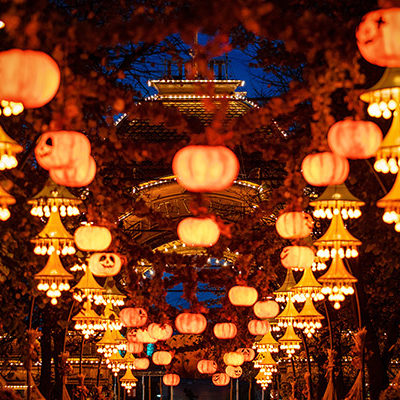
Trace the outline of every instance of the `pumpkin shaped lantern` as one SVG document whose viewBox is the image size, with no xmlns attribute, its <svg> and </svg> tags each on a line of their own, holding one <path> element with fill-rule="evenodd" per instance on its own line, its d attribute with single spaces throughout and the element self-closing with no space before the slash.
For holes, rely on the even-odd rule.
<svg viewBox="0 0 400 400">
<path fill-rule="evenodd" d="M 235 337 L 237 333 L 237 329 L 235 324 L 233 323 L 218 323 L 213 327 L 214 334 L 217 338 L 222 339 L 230 339 Z"/>
<path fill-rule="evenodd" d="M 176 386 L 180 383 L 180 379 L 179 375 L 175 374 L 167 374 L 163 376 L 163 381 L 164 385 L 169 386 Z"/>
<path fill-rule="evenodd" d="M 88 158 L 82 161 L 79 165 L 67 168 L 53 169 L 50 170 L 50 178 L 56 183 L 60 185 L 71 187 L 81 187 L 89 185 L 93 180 L 96 174 L 96 165 L 95 161 L 91 155 Z"/>
<path fill-rule="evenodd" d="M 207 325 L 207 321 L 205 317 L 201 314 L 189 313 L 182 313 L 177 316 L 175 321 L 175 325 L 178 331 L 182 334 L 201 334 L 205 330 Z"/>
<path fill-rule="evenodd" d="M 258 295 L 257 291 L 255 288 L 247 286 L 234 286 L 229 290 L 228 295 L 230 301 L 233 305 L 238 306 L 251 306 L 257 301 Z"/>
<path fill-rule="evenodd" d="M 215 373 L 217 369 L 217 365 L 215 361 L 213 360 L 200 360 L 197 365 L 197 367 L 198 371 L 202 374 L 213 374 Z"/>
<path fill-rule="evenodd" d="M 243 354 L 245 363 L 246 362 L 249 362 L 253 360 L 255 356 L 255 351 L 251 348 L 240 348 L 235 351 L 237 352 Z"/>
<path fill-rule="evenodd" d="M 120 257 L 116 254 L 112 253 L 95 253 L 90 256 L 88 265 L 91 272 L 96 276 L 101 277 L 114 276 L 119 273 L 121 269 L 122 261 Z"/>
<path fill-rule="evenodd" d="M 79 227 L 74 234 L 74 239 L 77 246 L 80 250 L 85 251 L 103 251 L 107 249 L 111 243 L 112 239 L 111 233 L 106 227 L 87 224 Z"/>
<path fill-rule="evenodd" d="M 235 378 L 235 379 L 239 378 L 242 374 L 242 368 L 239 366 L 234 366 L 228 365 L 225 369 L 226 374 L 231 378 Z"/>
<path fill-rule="evenodd" d="M 147 329 L 151 337 L 158 340 L 163 341 L 167 340 L 171 337 L 173 333 L 173 329 L 170 325 L 166 324 L 161 325 L 155 323 L 151 323 L 148 327 Z"/>
<path fill-rule="evenodd" d="M 234 352 L 229 352 L 224 354 L 223 359 L 226 365 L 239 366 L 243 364 L 244 360 L 244 355 L 240 353 Z"/>
<path fill-rule="evenodd" d="M 311 234 L 313 227 L 313 221 L 312 217 L 308 214 L 301 212 L 285 212 L 279 216 L 276 222 L 276 229 L 278 233 L 282 238 L 289 239 L 295 239 L 307 237 Z"/>
<path fill-rule="evenodd" d="M 184 243 L 189 246 L 196 247 L 210 247 L 214 245 L 218 240 L 220 235 L 220 230 L 218 224 L 210 218 L 197 218 L 189 217 L 182 220 L 179 224 L 177 230 L 178 235 L 180 240 Z"/>
<path fill-rule="evenodd" d="M 314 261 L 315 256 L 314 252 L 310 247 L 304 246 L 288 246 L 283 249 L 280 255 L 281 262 L 284 267 L 290 269 L 299 270 L 303 270 L 311 267 Z"/>
<path fill-rule="evenodd" d="M 131 308 L 126 308 L 122 309 L 119 316 L 121 321 L 124 326 L 129 327 L 140 327 L 146 324 L 147 318 L 147 312 L 142 308 L 137 308 L 129 307 Z"/>
<path fill-rule="evenodd" d="M 250 333 L 251 334 L 256 336 L 261 335 L 259 336 L 263 336 L 266 334 L 270 331 L 270 326 L 268 321 L 264 320 L 251 320 L 248 324 L 248 329 Z"/>
<path fill-rule="evenodd" d="M 214 373 L 212 377 L 212 381 L 215 386 L 225 386 L 229 384 L 230 380 L 230 378 L 227 374 L 223 373 Z"/>
<path fill-rule="evenodd" d="M 193 192 L 211 192 L 224 190 L 232 185 L 238 174 L 239 170 L 239 163 L 235 154 L 229 148 L 222 146 L 204 146 L 194 145 L 185 147 L 177 152 L 174 157 L 172 167 L 173 171 L 177 178 L 178 183 L 186 189 Z"/>
<path fill-rule="evenodd" d="M 166 351 L 156 351 L 158 352 L 154 352 L 152 358 L 154 364 L 157 365 L 166 365 L 170 364 L 172 360 L 172 356 L 170 352 Z"/>
<path fill-rule="evenodd" d="M 279 305 L 276 301 L 272 300 L 269 300 L 265 301 L 259 301 L 255 303 L 253 309 L 256 316 L 261 319 L 274 318 L 280 313 L 280 309 Z"/>
<path fill-rule="evenodd" d="M 136 342 L 132 342 L 128 341 L 127 345 L 126 350 L 128 353 L 137 354 L 141 353 L 143 351 L 144 347 L 143 343 Z"/>
<path fill-rule="evenodd" d="M 133 362 L 133 368 L 137 370 L 145 370 L 149 368 L 150 362 L 148 358 L 142 357 L 144 358 L 136 358 Z"/>
</svg>

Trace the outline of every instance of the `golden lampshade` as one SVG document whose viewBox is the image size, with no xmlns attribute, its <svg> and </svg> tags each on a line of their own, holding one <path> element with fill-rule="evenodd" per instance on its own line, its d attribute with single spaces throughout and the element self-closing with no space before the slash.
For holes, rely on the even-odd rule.
<svg viewBox="0 0 400 400">
<path fill-rule="evenodd" d="M 263 353 L 268 351 L 271 352 L 278 352 L 279 344 L 274 338 L 269 330 L 261 339 L 260 341 L 254 343 L 253 345 L 253 349 L 254 349 L 259 353 Z"/>
<path fill-rule="evenodd" d="M 114 330 L 106 329 L 105 333 L 100 341 L 96 342 L 97 352 L 101 354 L 107 358 L 111 357 L 113 353 L 115 353 L 119 350 L 126 350 L 126 339 L 122 336 L 118 330 Z"/>
<path fill-rule="evenodd" d="M 123 306 L 125 303 L 124 299 L 126 298 L 126 295 L 125 295 L 119 291 L 117 287 L 116 286 L 115 281 L 112 276 L 108 277 L 107 277 L 105 282 L 104 287 L 105 292 L 103 293 L 103 297 L 106 303 L 107 304 L 111 304 L 115 306 Z"/>
<path fill-rule="evenodd" d="M 104 318 L 105 322 L 107 325 L 107 329 L 114 330 L 120 330 L 123 326 L 117 314 L 113 309 L 113 305 L 111 303 L 107 303 L 104 310 L 102 317 Z"/>
<path fill-rule="evenodd" d="M 272 373 L 277 372 L 277 363 L 273 358 L 270 352 L 266 351 L 265 353 L 260 353 L 254 361 L 254 368 L 260 369 L 262 371 L 260 372 L 265 372 Z"/>
<path fill-rule="evenodd" d="M 106 358 L 106 364 L 107 368 L 111 369 L 112 373 L 116 376 L 117 376 L 119 371 L 124 368 L 123 358 L 120 354 L 118 350 L 110 356 L 112 357 Z"/>
<path fill-rule="evenodd" d="M 294 330 L 293 325 L 288 325 L 285 334 L 279 339 L 280 347 L 283 351 L 284 349 L 288 355 L 288 357 L 292 357 L 296 350 L 300 349 L 300 346 L 301 340 L 296 334 Z"/>
<path fill-rule="evenodd" d="M 384 208 L 383 221 L 389 224 L 394 223 L 394 229 L 398 232 L 400 232 L 400 174 L 397 174 L 395 182 L 392 188 L 382 199 L 378 200 L 377 207 Z"/>
<path fill-rule="evenodd" d="M 128 368 L 125 373 L 123 377 L 120 380 L 122 388 L 123 387 L 128 391 L 126 392 L 130 393 L 131 389 L 135 387 L 138 380 L 134 377 L 132 373 L 131 368 Z"/>
<path fill-rule="evenodd" d="M 304 302 L 307 298 L 311 298 L 316 301 L 323 300 L 325 296 L 321 292 L 322 285 L 318 282 L 313 273 L 311 268 L 306 268 L 303 273 L 302 277 L 298 283 L 293 286 L 291 290 L 293 294 L 292 299 L 293 302 Z"/>
<path fill-rule="evenodd" d="M 303 308 L 299 314 L 297 327 L 304 330 L 304 332 L 308 337 L 312 337 L 316 330 L 322 327 L 321 321 L 325 317 L 316 310 L 311 297 L 308 297 L 305 303 Z"/>
<path fill-rule="evenodd" d="M 281 287 L 272 293 L 276 296 L 275 300 L 278 302 L 286 302 L 288 299 L 292 294 L 291 290 L 292 288 L 296 283 L 293 273 L 292 269 L 287 269 L 286 276 L 284 281 Z"/>
<path fill-rule="evenodd" d="M 16 158 L 16 154 L 20 153 L 24 149 L 17 142 L 7 135 L 2 126 L 0 124 L 0 171 L 6 169 L 10 169 L 14 168 L 19 164 Z"/>
<path fill-rule="evenodd" d="M 281 327 L 287 327 L 288 325 L 292 325 L 296 326 L 297 324 L 297 318 L 299 314 L 297 310 L 294 305 L 291 297 L 289 297 L 286 305 L 284 309 L 276 318 L 278 321 L 278 326 Z"/>
<path fill-rule="evenodd" d="M 105 290 L 102 286 L 98 284 L 89 268 L 87 266 L 84 274 L 76 285 L 73 287 L 74 293 L 73 295 L 74 299 L 80 302 L 85 299 L 87 299 L 92 302 L 93 302 L 97 305 L 102 304 L 106 304 L 103 295 Z"/>
<path fill-rule="evenodd" d="M 5 221 L 9 219 L 10 215 L 10 211 L 8 210 L 8 206 L 14 204 L 15 204 L 16 201 L 14 197 L 5 191 L 1 184 L 0 185 L 0 219 L 1 221 Z"/>
</svg>

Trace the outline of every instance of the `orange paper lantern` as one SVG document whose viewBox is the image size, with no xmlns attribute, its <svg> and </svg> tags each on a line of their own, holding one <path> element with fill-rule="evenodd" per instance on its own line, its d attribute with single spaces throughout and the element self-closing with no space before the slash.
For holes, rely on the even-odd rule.
<svg viewBox="0 0 400 400">
<path fill-rule="evenodd" d="M 232 366 L 228 365 L 225 369 L 226 374 L 231 378 L 235 378 L 235 379 L 239 378 L 242 374 L 242 368 L 239 366 Z"/>
<path fill-rule="evenodd" d="M 367 159 L 375 155 L 382 141 L 382 133 L 379 127 L 375 123 L 368 121 L 359 121 L 345 120 L 333 124 L 328 133 L 328 143 L 331 150 L 336 154 L 349 159 Z"/>
<path fill-rule="evenodd" d="M 228 295 L 230 301 L 233 305 L 238 306 L 251 306 L 257 301 L 258 295 L 257 291 L 255 288 L 247 286 L 234 286 L 229 290 Z"/>
<path fill-rule="evenodd" d="M 269 332 L 270 330 L 270 326 L 268 321 L 264 320 L 251 320 L 248 324 L 248 329 L 251 334 L 256 336 L 260 335 L 263 336 Z"/>
<path fill-rule="evenodd" d="M 77 246 L 80 250 L 85 251 L 103 251 L 107 249 L 111 243 L 112 239 L 112 236 L 109 230 L 105 227 L 101 226 L 89 225 L 84 225 L 77 228 L 74 234 L 74 239 Z"/>
<path fill-rule="evenodd" d="M 304 246 L 288 246 L 283 249 L 280 255 L 281 262 L 284 267 L 290 269 L 294 269 L 303 270 L 312 266 L 315 256 L 314 251 L 310 247 Z"/>
<path fill-rule="evenodd" d="M 157 339 L 156 339 L 151 336 L 150 335 L 146 329 L 137 329 L 136 332 L 136 340 L 137 342 L 149 344 L 150 343 L 156 343 L 157 341 Z"/>
<path fill-rule="evenodd" d="M 147 312 L 142 308 L 138 308 L 128 307 L 130 308 L 126 308 L 122 309 L 119 316 L 122 323 L 125 327 L 140 327 L 146 324 L 147 318 Z"/>
<path fill-rule="evenodd" d="M 276 230 L 280 236 L 286 239 L 295 239 L 307 237 L 311 234 L 313 227 L 313 221 L 312 217 L 308 214 L 301 212 L 285 212 L 279 216 L 276 222 Z"/>
<path fill-rule="evenodd" d="M 173 333 L 173 329 L 170 325 L 166 324 L 161 325 L 155 323 L 151 323 L 148 327 L 147 329 L 151 337 L 158 340 L 163 341 L 167 340 L 171 337 Z"/>
<path fill-rule="evenodd" d="M 279 305 L 276 301 L 272 300 L 269 300 L 265 301 L 259 301 L 255 303 L 253 309 L 256 316 L 261 319 L 274 318 L 280 313 L 280 309 Z"/>
<path fill-rule="evenodd" d="M 223 190 L 231 186 L 237 177 L 239 170 L 239 163 L 237 158 L 231 150 L 223 146 L 199 146 L 188 146 L 180 150 L 175 154 L 172 165 L 173 172 L 176 176 L 178 183 L 188 190 L 194 192 L 210 192 Z"/>
<path fill-rule="evenodd" d="M 240 348 L 235 351 L 242 354 L 243 354 L 244 358 L 244 362 L 249 362 L 253 360 L 255 356 L 255 351 L 251 348 Z"/>
<path fill-rule="evenodd" d="M 237 333 L 237 329 L 235 324 L 233 323 L 218 323 L 213 327 L 214 334 L 217 338 L 222 339 L 230 339 L 235 337 Z"/>
<path fill-rule="evenodd" d="M 347 178 L 349 171 L 349 164 L 347 159 L 334 153 L 328 152 L 311 154 L 305 157 L 302 163 L 302 173 L 304 178 L 310 185 L 317 186 L 325 186 L 342 184 Z"/>
<path fill-rule="evenodd" d="M 169 386 L 176 386 L 180 383 L 180 379 L 179 375 L 175 374 L 167 374 L 163 376 L 163 381 L 164 385 Z"/>
<path fill-rule="evenodd" d="M 45 53 L 38 51 L 14 49 L 0 52 L 0 74 L 1 78 L 0 91 L 0 100 L 5 100 L 11 102 L 22 103 L 25 108 L 36 108 L 41 107 L 49 102 L 55 95 L 59 87 L 60 81 L 60 70 L 55 60 Z"/>
<path fill-rule="evenodd" d="M 369 13 L 364 16 L 356 32 L 357 44 L 361 54 L 368 62 L 384 67 L 400 67 L 400 44 L 398 40 L 400 23 L 400 8 L 384 8 Z"/>
<path fill-rule="evenodd" d="M 101 277 L 114 276 L 118 274 L 121 269 L 122 261 L 119 255 L 112 253 L 95 253 L 90 256 L 88 264 L 90 271 L 96 276 Z"/>
<path fill-rule="evenodd" d="M 223 373 L 214 373 L 212 377 L 212 381 L 215 386 L 225 386 L 229 384 L 230 380 L 230 378 L 227 374 Z"/>
<path fill-rule="evenodd" d="M 217 365 L 215 361 L 211 360 L 200 360 L 197 365 L 197 367 L 198 371 L 202 374 L 213 374 L 215 373 L 217 369 Z"/>
<path fill-rule="evenodd" d="M 226 365 L 239 366 L 243 364 L 244 360 L 244 355 L 240 353 L 234 352 L 229 352 L 224 354 L 223 359 Z"/>
<path fill-rule="evenodd" d="M 128 341 L 127 346 L 127 351 L 128 353 L 137 354 L 142 352 L 144 348 L 144 347 L 143 343 L 136 342 L 132 342 Z"/>
<path fill-rule="evenodd" d="M 79 165 L 69 168 L 51 169 L 49 174 L 51 179 L 56 183 L 60 185 L 71 187 L 81 187 L 89 185 L 93 180 L 96 174 L 96 165 L 95 161 L 91 155 L 87 159 L 82 161 Z"/>
<path fill-rule="evenodd" d="M 220 230 L 217 223 L 210 218 L 197 218 L 189 217 L 182 220 L 179 224 L 177 230 L 178 235 L 180 240 L 184 243 L 189 246 L 196 247 L 209 247 L 214 245 L 218 241 L 220 234 Z"/>
<path fill-rule="evenodd" d="M 156 351 L 158 352 L 154 352 L 152 358 L 154 364 L 157 365 L 168 365 L 170 364 L 172 360 L 172 356 L 170 352 L 166 351 Z"/>
<path fill-rule="evenodd" d="M 175 321 L 175 325 L 179 332 L 183 334 L 199 334 L 203 332 L 206 328 L 207 324 L 207 320 L 202 314 L 190 313 L 182 313 L 177 316 Z"/>
<path fill-rule="evenodd" d="M 150 363 L 149 359 L 144 357 L 145 358 L 136 358 L 133 362 L 133 368 L 137 370 L 145 370 L 149 368 Z"/>
</svg>

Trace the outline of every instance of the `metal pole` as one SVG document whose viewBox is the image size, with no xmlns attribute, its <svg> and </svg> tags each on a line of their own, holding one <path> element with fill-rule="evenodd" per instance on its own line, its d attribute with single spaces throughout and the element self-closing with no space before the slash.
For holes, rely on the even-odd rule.
<svg viewBox="0 0 400 400">
<path fill-rule="evenodd" d="M 171 386 L 171 400 L 173 400 L 173 386 Z"/>
<path fill-rule="evenodd" d="M 236 382 L 236 400 L 239 400 L 239 380 L 237 377 Z"/>
<path fill-rule="evenodd" d="M 265 390 L 266 389 L 262 388 L 262 395 L 261 400 L 264 400 L 264 396 Z"/>
<path fill-rule="evenodd" d="M 149 386 L 148 395 L 148 399 L 151 400 L 151 377 L 149 374 L 148 381 L 148 388 Z"/>
<path fill-rule="evenodd" d="M 142 400 L 145 400 L 145 383 L 144 374 L 142 377 Z"/>
</svg>

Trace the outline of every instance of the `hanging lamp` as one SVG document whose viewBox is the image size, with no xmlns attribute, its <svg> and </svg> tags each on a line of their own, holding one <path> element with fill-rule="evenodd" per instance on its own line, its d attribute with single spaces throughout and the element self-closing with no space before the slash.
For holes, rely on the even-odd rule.
<svg viewBox="0 0 400 400">
<path fill-rule="evenodd" d="M 74 240 L 72 235 L 66 230 L 62 223 L 58 212 L 51 212 L 50 216 L 44 229 L 33 239 L 31 241 L 35 244 L 34 253 L 38 255 L 51 255 L 55 250 L 58 254 L 65 255 L 70 255 L 75 254 Z"/>
<path fill-rule="evenodd" d="M 93 302 L 97 305 L 102 304 L 106 304 L 103 295 L 105 290 L 102 286 L 98 284 L 89 268 L 86 268 L 85 273 L 77 284 L 77 285 L 73 287 L 74 294 L 73 295 L 74 299 L 80 302 L 86 299 Z"/>
<path fill-rule="evenodd" d="M 279 343 L 275 340 L 270 331 L 268 331 L 259 341 L 254 343 L 253 345 L 253 349 L 254 349 L 259 353 L 263 353 L 268 351 L 271 352 L 278 352 L 279 350 Z"/>
<path fill-rule="evenodd" d="M 319 281 L 323 284 L 322 293 L 328 296 L 329 301 L 334 302 L 334 308 L 339 310 L 340 306 L 340 302 L 344 301 L 346 295 L 352 295 L 354 292 L 353 284 L 357 282 L 357 280 L 352 274 L 348 272 L 342 260 L 337 254 L 332 261 L 331 265 L 326 273 L 319 278 Z"/>
<path fill-rule="evenodd" d="M 255 379 L 257 384 L 261 384 L 260 385 L 264 391 L 268 386 L 268 385 L 272 383 L 272 377 L 263 372 L 260 371 L 254 379 Z"/>
<path fill-rule="evenodd" d="M 57 298 L 61 296 L 61 291 L 67 291 L 70 289 L 69 280 L 73 279 L 73 275 L 66 271 L 63 266 L 57 252 L 53 252 L 50 256 L 45 267 L 41 271 L 34 275 L 34 279 L 38 281 L 37 289 L 41 291 L 45 291 L 47 296 L 51 298 L 51 304 L 56 305 L 57 303 Z"/>
<path fill-rule="evenodd" d="M 5 191 L 1 184 L 0 185 L 0 221 L 4 221 L 8 220 L 11 214 L 8 208 L 9 205 L 15 204 L 16 201 L 14 197 Z"/>
<path fill-rule="evenodd" d="M 277 363 L 273 358 L 270 352 L 268 350 L 267 352 L 259 354 L 254 362 L 254 368 L 258 369 L 262 372 L 269 373 L 271 374 L 277 372 Z"/>
<path fill-rule="evenodd" d="M 70 193 L 66 187 L 56 184 L 50 178 L 46 183 L 42 190 L 31 199 L 27 203 L 32 205 L 31 214 L 38 217 L 50 217 L 51 212 L 55 212 L 59 211 L 61 217 L 69 216 L 75 216 L 80 214 L 79 210 L 77 206 L 82 202 L 79 198 Z"/>
<path fill-rule="evenodd" d="M 120 350 L 126 350 L 126 339 L 122 336 L 118 330 L 114 330 L 106 329 L 105 333 L 100 341 L 96 342 L 97 352 L 101 354 L 106 358 L 111 357 L 113 353 L 115 353 Z"/>
<path fill-rule="evenodd" d="M 74 329 L 82 332 L 81 333 L 85 336 L 85 340 L 101 331 L 105 331 L 106 327 L 102 318 L 91 308 L 90 301 L 86 300 L 81 311 L 71 319 L 76 322 Z"/>
<path fill-rule="evenodd" d="M 119 351 L 112 353 L 111 357 L 105 359 L 107 368 L 111 369 L 112 373 L 116 376 L 117 376 L 119 371 L 124 368 L 123 358 L 120 353 Z"/>
<path fill-rule="evenodd" d="M 360 207 L 366 204 L 351 194 L 346 185 L 344 183 L 340 185 L 334 185 L 328 186 L 324 192 L 316 199 L 310 202 L 310 205 L 314 207 L 314 211 L 313 214 L 315 218 L 325 218 L 332 219 L 333 215 L 341 214 L 343 219 L 352 218 L 359 218 L 361 215 Z"/>
<path fill-rule="evenodd" d="M 103 297 L 104 299 L 106 304 L 111 304 L 114 306 L 123 306 L 125 303 L 124 299 L 125 301 L 126 296 L 122 293 L 120 292 L 116 286 L 115 281 L 112 277 L 107 277 L 103 288 L 104 288 L 105 292 L 103 293 Z"/>
<path fill-rule="evenodd" d="M 321 292 L 322 285 L 315 278 L 311 268 L 306 268 L 303 273 L 302 277 L 298 283 L 292 287 L 291 291 L 293 292 L 292 299 L 293 302 L 304 302 L 307 298 L 311 298 L 315 301 L 323 300 L 324 296 Z"/>
<path fill-rule="evenodd" d="M 107 329 L 114 330 L 119 330 L 121 329 L 123 325 L 119 318 L 117 314 L 113 309 L 113 305 L 111 303 L 107 303 L 106 305 L 102 316 L 104 320 L 107 325 Z"/>
<path fill-rule="evenodd" d="M 7 135 L 2 126 L 0 124 L 0 171 L 7 169 L 15 168 L 18 164 L 16 157 L 16 155 L 22 151 L 23 147 L 18 144 L 17 142 Z"/>
<path fill-rule="evenodd" d="M 123 377 L 120 380 L 122 388 L 123 386 L 127 391 L 130 395 L 132 388 L 136 387 L 136 386 L 138 379 L 134 377 L 130 368 L 128 368 L 125 373 Z"/>
<path fill-rule="evenodd" d="M 394 223 L 394 228 L 396 232 L 400 232 L 400 174 L 397 174 L 395 182 L 391 190 L 381 199 L 377 201 L 377 207 L 384 208 L 383 221 L 386 223 L 390 224 Z"/>
<path fill-rule="evenodd" d="M 289 324 L 287 327 L 285 334 L 279 339 L 280 347 L 283 351 L 284 349 L 288 355 L 288 357 L 292 357 L 296 350 L 300 349 L 300 346 L 301 340 L 296 334 L 294 330 L 293 325 Z"/>
<path fill-rule="evenodd" d="M 272 293 L 276 296 L 275 299 L 278 302 L 284 302 L 288 301 L 288 299 L 292 294 L 291 290 L 292 288 L 296 283 L 293 273 L 292 269 L 287 269 L 286 276 L 284 281 L 281 287 Z"/>
<path fill-rule="evenodd" d="M 303 330 L 308 337 L 312 337 L 316 330 L 322 327 L 321 321 L 325 317 L 316 310 L 311 297 L 308 297 L 305 303 L 303 308 L 299 314 L 297 327 Z"/>
<path fill-rule="evenodd" d="M 278 321 L 278 326 L 281 327 L 285 327 L 285 328 L 289 325 L 297 326 L 297 318 L 299 314 L 297 310 L 294 305 L 291 297 L 289 297 L 285 308 L 276 318 Z"/>
<path fill-rule="evenodd" d="M 340 257 L 353 258 L 358 256 L 358 252 L 357 247 L 362 244 L 360 241 L 349 233 L 345 227 L 343 220 L 340 214 L 336 215 L 333 215 L 329 228 L 323 236 L 315 241 L 314 244 L 318 249 L 317 256 L 326 259 L 335 257 L 336 253 L 338 253 Z"/>
</svg>

